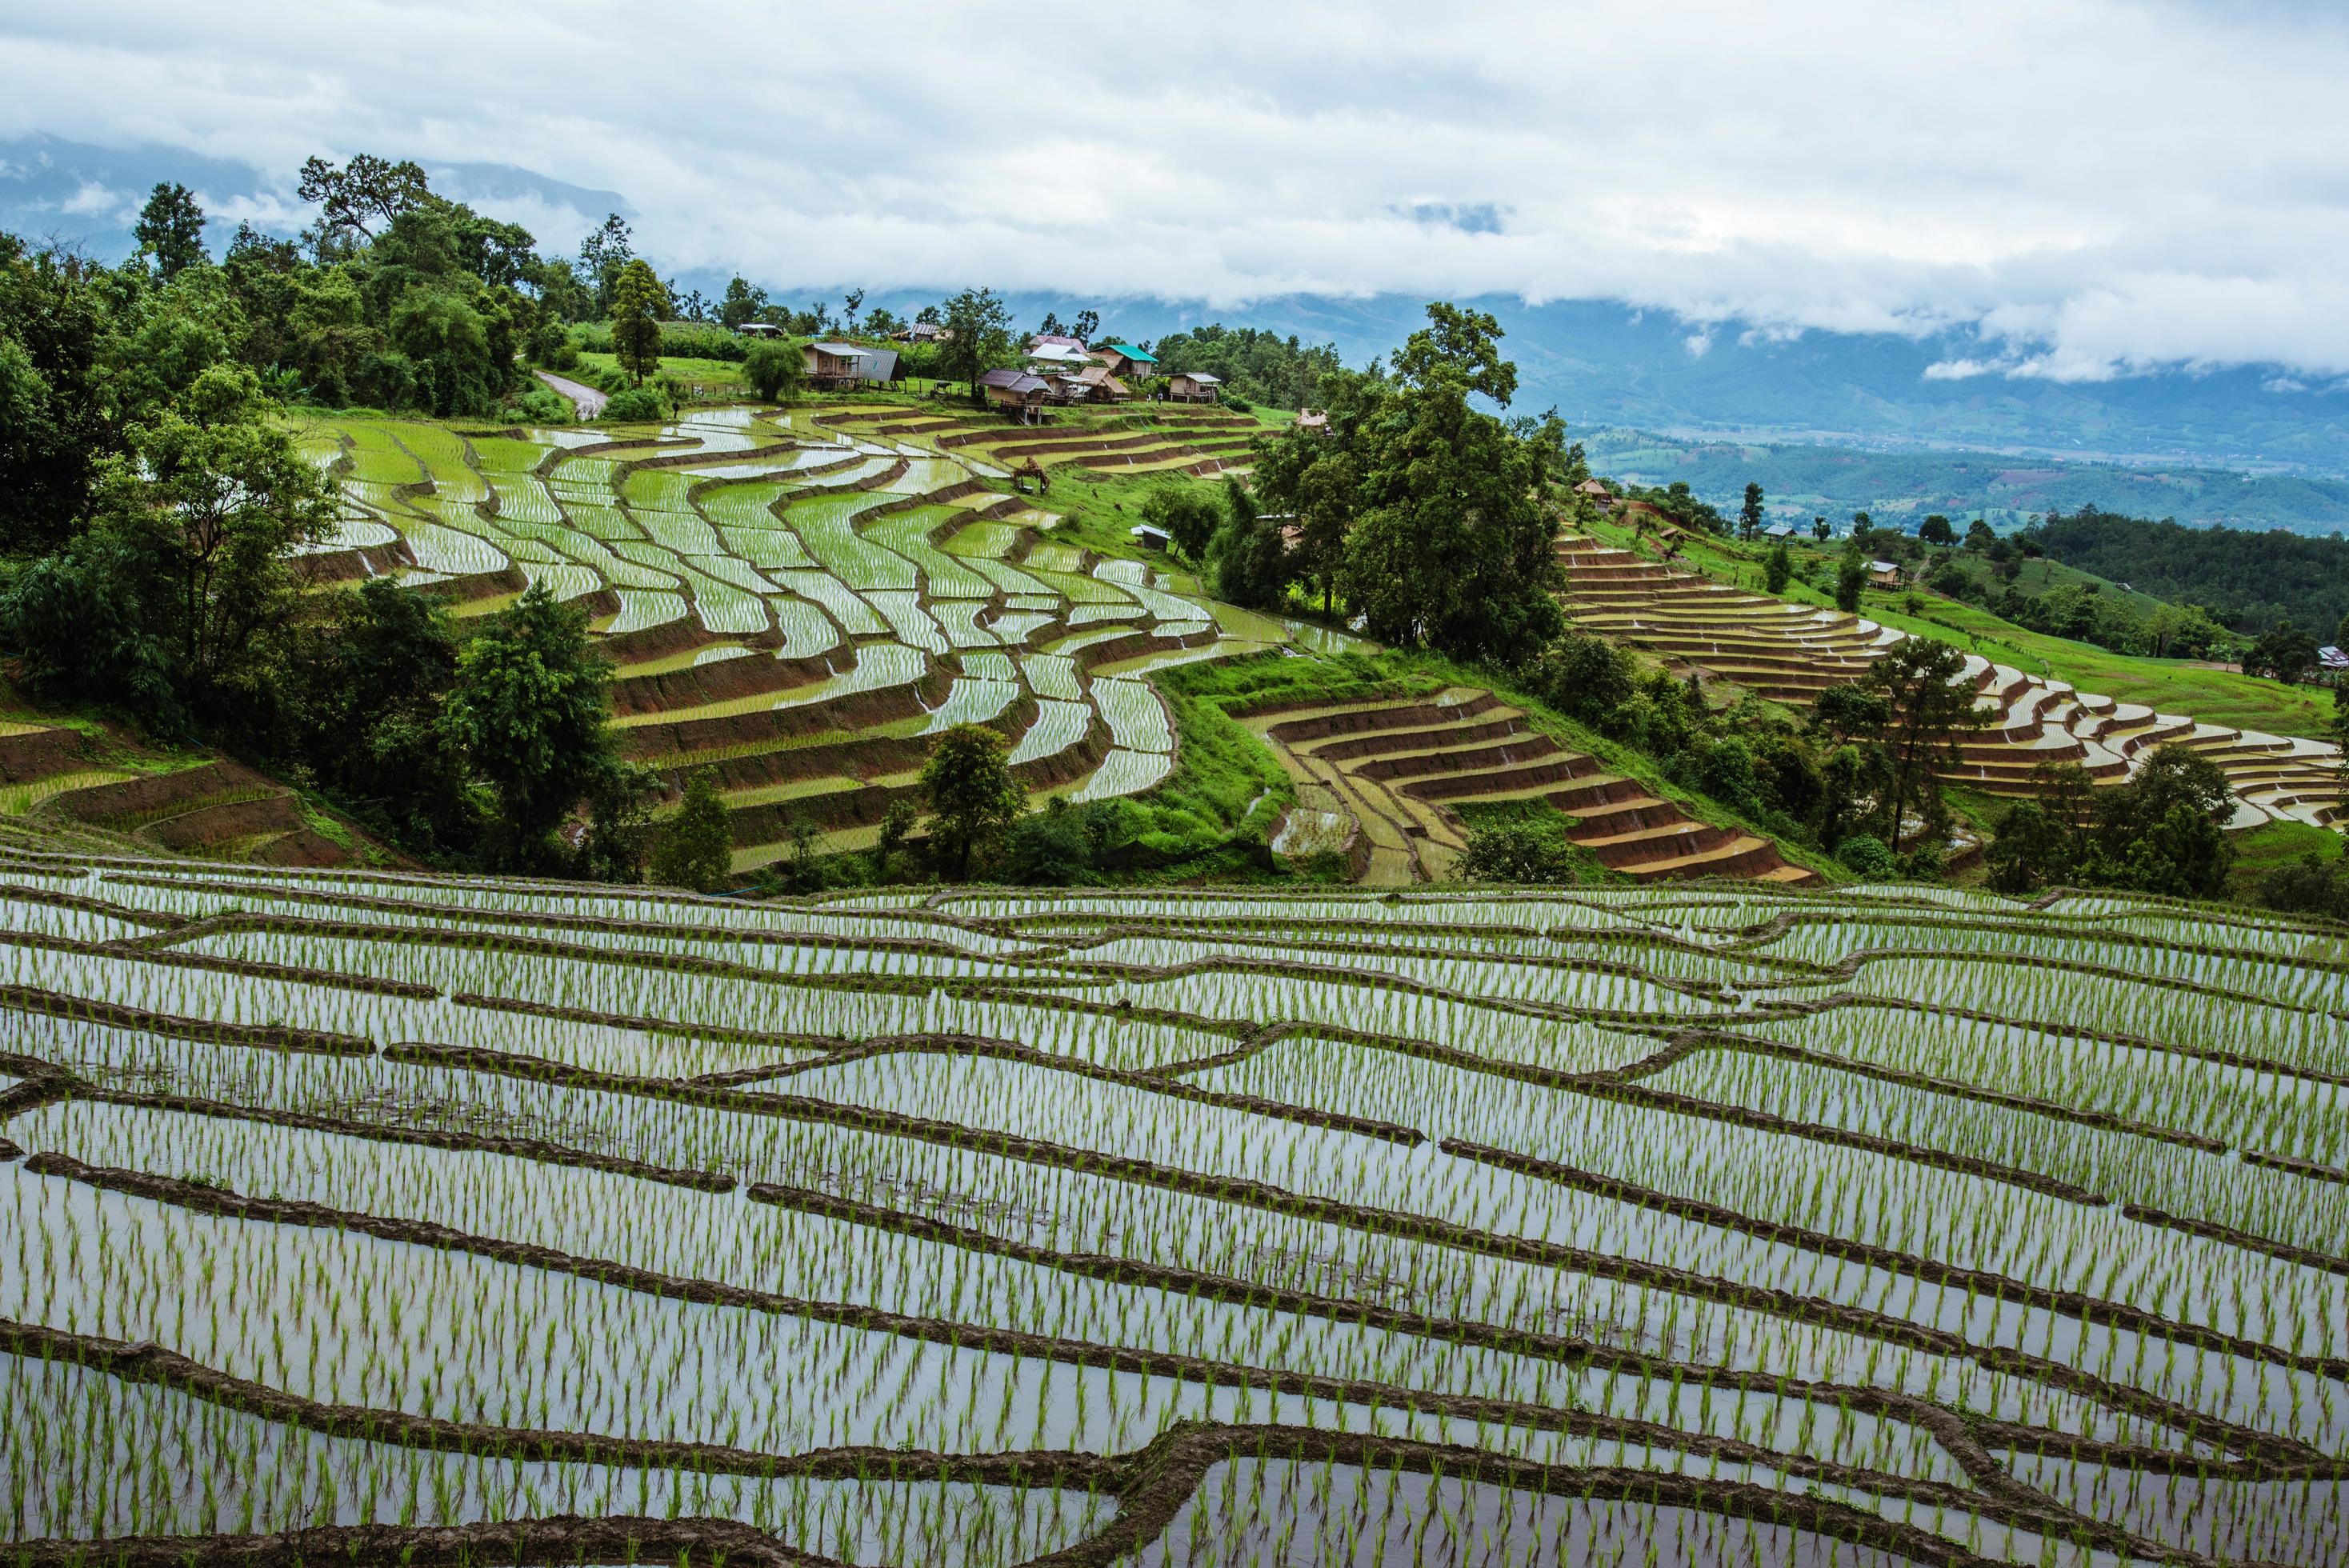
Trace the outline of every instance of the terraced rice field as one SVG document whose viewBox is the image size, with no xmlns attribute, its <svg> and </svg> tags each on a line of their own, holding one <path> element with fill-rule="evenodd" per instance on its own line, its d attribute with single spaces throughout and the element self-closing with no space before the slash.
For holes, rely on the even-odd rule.
<svg viewBox="0 0 2349 1568">
<path fill-rule="evenodd" d="M 1476 688 L 1449 688 L 1423 700 L 1381 700 L 1261 710 L 1243 721 L 1278 754 L 1297 786 L 1297 804 L 1276 835 L 1275 851 L 1293 854 L 1335 852 L 1347 857 L 1364 883 L 1395 885 L 1448 880 L 1466 840 L 1454 807 L 1466 802 L 1543 801 L 1574 817 L 1568 836 L 1589 849 L 1603 866 L 1641 881 L 1725 877 L 1797 884 L 1814 879 L 1806 869 L 1787 863 L 1767 839 L 1691 819 L 1678 807 L 1533 729 L 1521 711 Z"/>
<path fill-rule="evenodd" d="M 2098 696 L 1969 654 L 1963 676 L 1978 689 L 1984 727 L 1961 743 L 1961 760 L 1948 777 L 1992 795 L 2030 794 L 2033 769 L 2045 762 L 2075 762 L 2098 782 L 2119 782 L 2158 745 L 2183 744 L 2213 759 L 2227 774 L 2237 799 L 2236 828 L 2284 819 L 2324 826 L 2341 816 L 2346 793 L 2338 748 L 2316 741 L 2243 731 Z M 1693 573 L 1585 538 L 1568 536 L 1558 547 L 1569 581 L 1568 608 L 1578 624 L 1632 643 L 1783 701 L 1806 705 L 1825 686 L 1862 678 L 1869 664 L 1906 634 L 1871 621 L 1715 583 Z"/>
<path fill-rule="evenodd" d="M 558 886 L 0 852 L 0 1345 L 8 1561 L 1245 1564 L 2336 1564 L 2349 1555 L 2349 947 L 2337 931 L 2147 900 L 1647 886 L 1550 896 L 905 892 L 752 904 Z"/>
<path fill-rule="evenodd" d="M 850 402 L 778 414 L 741 408 L 698 410 L 673 426 L 586 436 L 569 431 L 465 432 L 429 422 L 370 419 L 314 424 L 300 434 L 305 452 L 341 480 L 349 515 L 341 536 L 306 562 L 321 579 L 388 573 L 457 593 L 471 611 L 497 607 L 532 583 L 585 604 L 619 676 L 614 706 L 635 757 L 675 771 L 714 766 L 736 822 L 738 870 L 777 857 L 802 820 L 826 850 L 861 845 L 897 796 L 912 788 L 925 734 L 961 721 L 1001 728 L 1029 783 L 1087 800 L 1149 789 L 1172 771 L 1176 742 L 1145 676 L 1156 657 L 1221 657 L 1288 641 L 1275 624 L 1260 638 L 1220 635 L 1206 603 L 1170 590 L 1138 562 L 1106 562 L 1050 537 L 1057 518 L 1009 490 L 1008 469 L 1028 459 L 1096 465 L 1108 449 L 1155 469 L 1176 457 L 1206 474 L 1245 449 L 1253 420 L 1187 409 L 1136 437 L 1110 420 L 1052 434 L 1052 450 L 1028 452 L 1047 432 L 992 420 Z"/>
</svg>

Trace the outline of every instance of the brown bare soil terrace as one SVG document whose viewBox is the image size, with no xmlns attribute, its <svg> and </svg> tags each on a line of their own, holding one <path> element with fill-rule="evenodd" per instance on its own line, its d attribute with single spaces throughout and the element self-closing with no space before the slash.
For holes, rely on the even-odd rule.
<svg viewBox="0 0 2349 1568">
<path fill-rule="evenodd" d="M 2039 899 L 1653 881 L 1572 894 L 911 890 L 757 903 L 544 883 L 145 860 L 0 851 L 0 1367 L 16 1486 L 5 1556 L 22 1563 L 676 1562 L 1007 1563 L 1543 1562 L 2333 1564 L 2349 1547 L 2349 943 L 2334 926 L 2097 893 Z M 1514 738 L 1506 707 L 1474 694 L 1403 725 L 1316 710 L 1286 740 L 1334 768 L 1420 756 L 1382 738 L 1451 725 L 1466 754 Z M 1392 797 L 1477 769 L 1466 764 L 1370 775 Z"/>
</svg>

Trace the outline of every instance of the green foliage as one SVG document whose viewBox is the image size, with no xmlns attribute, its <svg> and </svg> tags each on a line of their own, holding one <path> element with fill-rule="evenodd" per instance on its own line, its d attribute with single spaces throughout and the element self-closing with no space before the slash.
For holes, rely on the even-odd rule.
<svg viewBox="0 0 2349 1568">
<path fill-rule="evenodd" d="M 1562 634 L 1528 665 L 1521 678 L 1544 701 L 1563 714 L 1597 726 L 1607 726 L 1610 715 L 1632 700 L 1637 693 L 1637 670 L 1630 655 L 1614 644 L 1593 634 L 1569 629 Z"/>
<path fill-rule="evenodd" d="M 167 282 L 184 269 L 205 259 L 202 238 L 206 218 L 187 187 L 174 182 L 158 182 L 142 210 L 133 231 L 141 255 L 152 257 L 160 274 Z"/>
<path fill-rule="evenodd" d="M 1164 530 L 1183 557 L 1195 562 L 1204 561 L 1210 541 L 1226 515 L 1204 488 L 1195 483 L 1168 483 L 1152 490 L 1141 507 L 1142 521 Z"/>
<path fill-rule="evenodd" d="M 1837 857 L 1841 863 L 1859 876 L 1872 880 L 1885 878 L 1898 873 L 1899 862 L 1890 847 L 1880 838 L 1864 832 L 1847 835 L 1837 848 Z"/>
<path fill-rule="evenodd" d="M 1329 439 L 1330 455 L 1351 455 L 1356 483 L 1336 586 L 1375 638 L 1473 657 L 1501 655 L 1547 643 L 1563 623 L 1553 594 L 1560 583 L 1553 546 L 1557 521 L 1542 497 L 1547 467 L 1539 447 L 1518 438 L 1499 418 L 1471 407 L 1472 395 L 1505 405 L 1515 387 L 1515 368 L 1498 354 L 1498 325 L 1490 315 L 1438 303 L 1428 307 L 1429 324 L 1395 353 L 1396 385 L 1382 393 L 1365 391 L 1379 406 L 1355 426 L 1350 454 L 1343 439 Z M 1282 469 L 1299 486 L 1319 455 Z M 1288 442 L 1323 441 L 1309 432 L 1291 432 Z"/>
<path fill-rule="evenodd" d="M 2313 672 L 2317 659 L 2317 642 L 2313 636 L 2283 619 L 2264 634 L 2242 655 L 2242 668 L 2246 675 L 2264 675 L 2288 685 L 2300 683 Z"/>
<path fill-rule="evenodd" d="M 335 519 L 330 485 L 269 419 L 274 410 L 248 368 L 214 365 L 181 395 L 126 432 L 126 451 L 100 460 L 88 529 L 61 550 L 16 570 L 0 591 L 0 636 L 24 657 L 26 684 L 49 696 L 109 705 L 167 731 L 185 731 L 193 715 L 222 713 L 253 676 L 255 637 L 285 616 L 297 586 L 285 556 L 294 546 L 322 538 Z"/>
<path fill-rule="evenodd" d="M 1965 657 L 1949 644 L 1913 636 L 1903 640 L 1870 667 L 1868 682 L 1883 695 L 1890 712 L 1885 734 L 1889 792 L 1886 820 L 1891 847 L 1897 855 L 1905 845 L 1908 813 L 1913 805 L 1927 841 L 1939 841 L 1947 821 L 1937 774 L 1958 762 L 1960 740 L 1981 726 L 1973 685 L 1960 680 Z"/>
<path fill-rule="evenodd" d="M 2259 902 L 2271 910 L 2349 922 L 2349 876 L 2340 861 L 2328 861 L 2313 853 L 2298 861 L 2272 869 L 2260 880 L 2257 892 Z"/>
<path fill-rule="evenodd" d="M 1565 819 L 1553 811 L 1547 820 L 1525 819 L 1471 821 L 1464 848 L 1452 873 L 1457 880 L 1475 882 L 1530 885 L 1559 885 L 1578 882 L 1580 862 L 1576 847 L 1565 835 Z"/>
<path fill-rule="evenodd" d="M 1212 374 L 1222 379 L 1225 405 L 1245 413 L 1253 400 L 1286 408 L 1299 408 L 1319 402 L 1322 379 L 1341 367 L 1334 345 L 1307 346 L 1293 335 L 1285 336 L 1262 329 L 1214 325 L 1172 333 L 1157 340 L 1151 352 L 1171 372 Z"/>
<path fill-rule="evenodd" d="M 609 309 L 615 354 L 622 369 L 630 376 L 632 384 L 640 387 L 646 377 L 658 368 L 662 346 L 661 319 L 668 314 L 669 304 L 666 291 L 651 267 L 641 260 L 630 260 L 623 263 L 614 282 Z"/>
<path fill-rule="evenodd" d="M 806 381 L 804 354 L 798 343 L 771 339 L 750 346 L 742 361 L 744 379 L 761 399 L 771 404 L 797 397 L 804 388 Z"/>
<path fill-rule="evenodd" d="M 2126 785 L 2096 789 L 2074 763 L 2044 766 L 2034 779 L 2036 798 L 2010 807 L 1987 853 L 1992 885 L 2003 892 L 2024 893 L 2050 884 L 2106 886 L 2171 896 L 2209 898 L 2222 893 L 2236 851 L 2223 830 L 2235 808 L 2224 772 L 2215 763 L 2182 745 L 2158 747 Z"/>
<path fill-rule="evenodd" d="M 1765 558 L 1764 568 L 1764 585 L 1767 592 L 1775 595 L 1784 593 L 1792 575 L 1792 562 L 1791 553 L 1785 542 L 1782 539 L 1773 546 Z"/>
<path fill-rule="evenodd" d="M 1011 336 L 1011 319 L 1009 307 L 991 289 L 965 290 L 944 304 L 942 314 L 949 336 L 937 346 L 938 369 L 946 378 L 968 382 L 974 404 L 985 401 L 977 378 L 988 370 L 1014 365 L 1019 358 Z"/>
<path fill-rule="evenodd" d="M 533 585 L 512 607 L 492 617 L 460 655 L 443 721 L 490 797 L 494 810 L 481 851 L 491 870 L 544 872 L 561 867 L 566 851 L 555 841 L 555 829 L 617 762 L 616 742 L 605 719 L 610 665 L 587 646 L 585 612 L 555 601 L 543 585 Z"/>
<path fill-rule="evenodd" d="M 1041 812 L 1023 813 L 1009 830 L 1006 842 L 1006 872 L 1009 880 L 1020 885 L 1067 886 L 1088 881 L 1092 873 L 1092 843 L 1085 830 L 1081 810 L 1071 808 L 1064 798 L 1055 797 Z"/>
<path fill-rule="evenodd" d="M 897 881 L 898 861 L 907 839 L 918 820 L 918 810 L 910 799 L 901 796 L 891 800 L 878 830 L 872 871 L 872 881 L 877 884 Z"/>
<path fill-rule="evenodd" d="M 949 727 L 932 740 L 920 785 L 932 816 L 931 834 L 956 882 L 968 882 L 974 853 L 992 849 L 1025 810 L 1026 789 L 1008 768 L 1008 745 L 1002 734 L 980 726 L 965 724 Z"/>
<path fill-rule="evenodd" d="M 2254 633 L 2285 620 L 2320 628 L 2333 628 L 2349 611 L 2349 539 L 2238 528 L 2188 526 L 2168 519 L 2155 521 L 2083 505 L 2075 514 L 2052 514 L 2023 536 L 2058 561 L 2171 602 L 2207 606 L 2216 620 L 2240 633 Z"/>
<path fill-rule="evenodd" d="M 1854 614 L 1858 611 L 1868 579 L 1866 565 L 1857 553 L 1847 553 L 1838 562 L 1834 595 L 1837 609 L 1847 614 Z"/>
<path fill-rule="evenodd" d="M 1223 508 L 1206 552 L 1206 578 L 1214 594 L 1234 603 L 1255 608 L 1278 608 L 1282 603 L 1293 573 L 1278 523 L 1260 518 L 1250 492 L 1236 477 L 1225 481 Z"/>
<path fill-rule="evenodd" d="M 1739 538 L 1750 542 L 1758 535 L 1766 520 L 1764 488 L 1759 482 L 1748 481 L 1744 488 L 1739 516 Z"/>
<path fill-rule="evenodd" d="M 610 395 L 599 418 L 605 423 L 643 423 L 665 421 L 674 417 L 676 406 L 671 397 L 664 387 L 656 384 L 625 388 Z"/>
<path fill-rule="evenodd" d="M 700 768 L 688 776 L 678 810 L 659 829 L 650 867 L 652 878 L 659 883 L 705 893 L 722 892 L 730 879 L 733 839 L 728 809 L 717 789 L 713 771 Z"/>
</svg>

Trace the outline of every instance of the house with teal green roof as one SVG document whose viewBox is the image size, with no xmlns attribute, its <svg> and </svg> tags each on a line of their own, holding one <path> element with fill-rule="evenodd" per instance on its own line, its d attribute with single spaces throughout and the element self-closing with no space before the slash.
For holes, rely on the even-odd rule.
<svg viewBox="0 0 2349 1568">
<path fill-rule="evenodd" d="M 1093 352 L 1095 360 L 1105 366 L 1112 376 L 1128 382 L 1153 377 L 1158 373 L 1157 362 L 1149 353 L 1127 344 L 1117 343 L 1103 346 Z"/>
</svg>

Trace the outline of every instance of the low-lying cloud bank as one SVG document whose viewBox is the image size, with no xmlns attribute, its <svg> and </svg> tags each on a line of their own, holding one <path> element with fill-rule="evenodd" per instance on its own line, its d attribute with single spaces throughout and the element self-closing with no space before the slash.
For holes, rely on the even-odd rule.
<svg viewBox="0 0 2349 1568">
<path fill-rule="evenodd" d="M 2157 368 L 2271 364 L 2316 387 L 2349 375 L 2349 30 L 2330 7 L 2002 0 L 1930 10 L 1827 0 L 1768 7 L 1351 5 L 1312 14 L 1252 5 L 722 7 L 662 13 L 609 5 L 150 5 L 88 0 L 0 23 L 0 136 L 165 148 L 264 172 L 214 210 L 267 224 L 296 218 L 290 173 L 309 152 L 375 151 L 439 165 L 512 164 L 569 184 L 483 196 L 559 247 L 599 218 L 560 193 L 626 192 L 642 248 L 670 269 L 737 268 L 761 280 L 853 279 L 876 289 L 984 281 L 1006 289 L 1204 300 L 1224 310 L 1285 294 L 1613 299 L 1684 317 L 1692 352 L 1716 329 L 1962 335 L 1930 375 L 2092 381 Z M 68 222 L 107 216 L 140 194 L 94 181 L 41 199 Z M 0 167 L 0 199 L 39 170 Z"/>
</svg>

